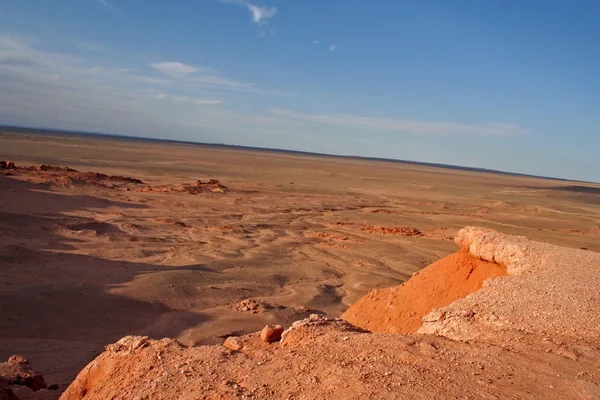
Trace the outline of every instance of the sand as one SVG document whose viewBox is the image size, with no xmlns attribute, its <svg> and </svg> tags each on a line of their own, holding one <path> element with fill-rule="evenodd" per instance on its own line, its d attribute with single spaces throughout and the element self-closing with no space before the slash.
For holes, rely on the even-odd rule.
<svg viewBox="0 0 600 400">
<path fill-rule="evenodd" d="M 83 369 L 64 395 L 64 400 L 122 398 L 196 399 L 280 398 L 319 399 L 404 398 L 417 399 L 440 398 L 532 399 L 543 398 L 570 399 L 594 399 L 600 397 L 600 376 L 597 371 L 600 358 L 600 303 L 596 289 L 600 283 L 600 253 L 563 248 L 503 234 L 487 229 L 469 227 L 459 232 L 457 239 L 461 252 L 442 259 L 408 281 L 387 304 L 380 299 L 365 295 L 354 315 L 363 318 L 370 303 L 376 316 L 397 316 L 397 304 L 408 310 L 411 305 L 395 303 L 411 287 L 423 285 L 422 296 L 436 295 L 430 289 L 445 286 L 439 293 L 453 292 L 462 270 L 494 270 L 496 259 L 509 259 L 506 271 L 511 275 L 493 277 L 485 281 L 483 287 L 462 299 L 429 313 L 423 320 L 430 325 L 419 328 L 420 334 L 384 334 L 365 331 L 343 320 L 314 315 L 295 323 L 283 333 L 282 342 L 266 343 L 256 334 L 235 338 L 235 346 L 186 347 L 172 339 L 153 341 L 145 337 L 126 337 L 107 347 L 105 352 Z M 582 283 L 578 290 L 568 285 L 556 289 L 556 284 L 567 275 Z M 422 308 L 417 291 L 409 291 L 416 313 Z M 434 284 L 422 277 L 428 274 L 432 280 L 435 273 L 450 277 Z M 560 310 L 553 302 L 557 297 L 561 303 Z"/>
<path fill-rule="evenodd" d="M 443 169 L 405 164 L 167 143 L 61 136 L 4 133 L 0 134 L 0 158 L 24 167 L 44 164 L 71 168 L 80 173 L 44 169 L 0 170 L 0 360 L 22 353 L 50 384 L 59 384 L 63 391 L 85 365 L 103 351 L 104 346 L 128 334 L 176 338 L 186 345 L 220 344 L 226 336 L 254 333 L 267 324 L 288 325 L 315 312 L 337 317 L 371 289 L 398 286 L 422 268 L 457 250 L 452 239 L 464 225 L 479 225 L 567 247 L 600 251 L 600 208 L 596 185 Z M 263 312 L 244 311 L 238 305 L 249 298 L 273 305 Z M 220 181 L 206 190 L 184 190 L 202 187 L 212 179 Z M 102 177 L 125 177 L 142 181 L 112 180 Z"/>
</svg>

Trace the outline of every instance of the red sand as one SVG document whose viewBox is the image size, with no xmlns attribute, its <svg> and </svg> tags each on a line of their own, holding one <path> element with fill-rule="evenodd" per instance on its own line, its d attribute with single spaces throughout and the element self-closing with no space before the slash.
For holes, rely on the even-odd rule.
<svg viewBox="0 0 600 400">
<path fill-rule="evenodd" d="M 373 332 L 384 333 L 415 333 L 422 324 L 421 318 L 436 308 L 440 308 L 479 290 L 486 279 L 506 275 L 506 268 L 498 264 L 483 261 L 464 251 L 461 251 L 450 255 L 421 270 L 401 286 L 384 289 L 376 289 L 372 290 L 355 303 L 343 314 L 341 318 L 359 327 Z"/>
</svg>

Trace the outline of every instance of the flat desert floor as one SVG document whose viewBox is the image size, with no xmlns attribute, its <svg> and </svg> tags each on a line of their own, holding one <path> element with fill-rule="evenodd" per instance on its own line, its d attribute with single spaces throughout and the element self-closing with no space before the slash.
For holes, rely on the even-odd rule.
<svg viewBox="0 0 600 400">
<path fill-rule="evenodd" d="M 226 336 L 259 331 L 267 322 L 287 325 L 314 312 L 336 317 L 370 289 L 397 286 L 421 268 L 455 251 L 454 236 L 463 226 L 476 225 L 563 246 L 600 251 L 600 185 L 421 166 L 411 164 L 196 145 L 120 139 L 0 132 L 0 160 L 14 161 L 19 168 L 0 170 L 0 360 L 22 353 L 50 384 L 57 383 L 64 388 L 105 346 L 128 334 L 178 338 L 184 344 L 220 344 Z M 77 170 L 38 168 L 40 164 L 64 166 Z"/>
</svg>

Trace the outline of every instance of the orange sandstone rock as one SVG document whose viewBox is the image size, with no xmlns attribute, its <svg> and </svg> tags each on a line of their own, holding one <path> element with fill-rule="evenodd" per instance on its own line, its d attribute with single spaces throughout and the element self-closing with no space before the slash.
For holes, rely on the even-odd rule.
<svg viewBox="0 0 600 400">
<path fill-rule="evenodd" d="M 461 251 L 450 255 L 438 261 L 415 274 L 412 278 L 400 286 L 386 289 L 376 289 L 372 290 L 348 309 L 341 318 L 357 326 L 370 331 L 381 333 L 415 333 L 422 324 L 422 317 L 437 308 L 445 306 L 453 302 L 479 290 L 486 279 L 506 275 L 506 268 L 502 265 L 481 260 L 465 251 Z"/>
<path fill-rule="evenodd" d="M 280 325 L 266 325 L 261 332 L 261 339 L 265 342 L 269 342 L 267 343 L 278 341 L 281 339 L 282 334 L 284 330 L 282 326 Z"/>
</svg>

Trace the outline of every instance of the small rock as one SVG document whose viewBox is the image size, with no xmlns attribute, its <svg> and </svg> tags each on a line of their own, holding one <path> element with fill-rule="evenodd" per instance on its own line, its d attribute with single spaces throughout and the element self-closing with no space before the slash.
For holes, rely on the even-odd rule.
<svg viewBox="0 0 600 400">
<path fill-rule="evenodd" d="M 0 374 L 7 383 L 11 385 L 20 385 L 29 387 L 31 390 L 36 391 L 46 388 L 43 376 L 32 369 L 26 358 L 18 355 L 14 355 L 9 358 L 7 362 L 0 363 Z"/>
<path fill-rule="evenodd" d="M 300 312 L 304 313 L 309 312 L 309 308 L 305 306 L 297 306 L 296 308 L 295 306 L 295 310 L 298 312 Z"/>
<path fill-rule="evenodd" d="M 234 336 L 231 336 L 227 337 L 223 344 L 223 346 L 229 349 L 234 351 L 238 351 L 242 349 L 244 345 L 242 340 L 238 337 Z"/>
<path fill-rule="evenodd" d="M 279 341 L 284 330 L 282 326 L 280 325 L 266 325 L 261 332 L 261 338 L 263 341 L 268 343 L 272 342 Z"/>
</svg>

